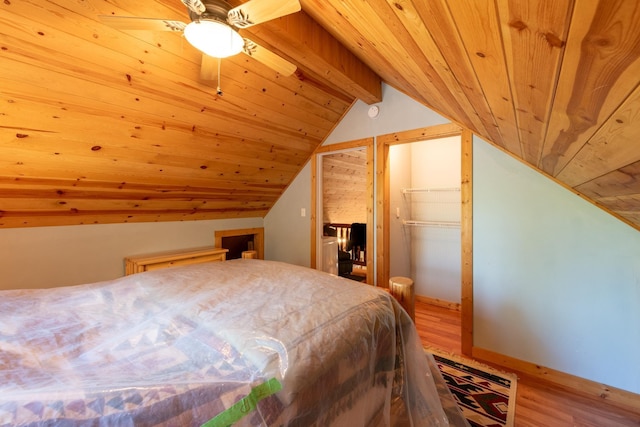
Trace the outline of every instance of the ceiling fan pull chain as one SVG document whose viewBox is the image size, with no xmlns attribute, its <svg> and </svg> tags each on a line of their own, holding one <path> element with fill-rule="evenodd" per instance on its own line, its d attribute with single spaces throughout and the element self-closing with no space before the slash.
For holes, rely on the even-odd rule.
<svg viewBox="0 0 640 427">
<path fill-rule="evenodd" d="M 217 87 L 216 94 L 219 96 L 223 96 L 223 93 L 221 89 L 221 58 L 217 58 L 218 60 L 218 70 Z"/>
</svg>

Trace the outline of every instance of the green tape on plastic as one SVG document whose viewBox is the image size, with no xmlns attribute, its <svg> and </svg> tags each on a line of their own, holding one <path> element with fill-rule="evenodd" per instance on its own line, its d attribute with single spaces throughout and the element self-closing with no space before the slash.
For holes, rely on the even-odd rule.
<svg viewBox="0 0 640 427">
<path fill-rule="evenodd" d="M 227 427 L 236 422 L 255 409 L 259 401 L 274 394 L 282 389 L 282 385 L 275 377 L 252 389 L 248 395 L 230 407 L 202 425 L 201 427 Z"/>
</svg>

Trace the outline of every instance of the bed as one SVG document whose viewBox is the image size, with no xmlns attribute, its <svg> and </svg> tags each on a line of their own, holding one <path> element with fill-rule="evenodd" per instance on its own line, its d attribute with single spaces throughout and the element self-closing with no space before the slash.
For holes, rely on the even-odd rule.
<svg viewBox="0 0 640 427">
<path fill-rule="evenodd" d="M 465 425 L 431 358 L 423 353 L 415 328 L 407 315 L 388 293 L 373 287 L 303 267 L 248 258 L 222 262 L 212 262 L 135 274 L 111 281 L 52 289 L 0 291 L 0 426 L 350 426 L 416 426 Z"/>
</svg>

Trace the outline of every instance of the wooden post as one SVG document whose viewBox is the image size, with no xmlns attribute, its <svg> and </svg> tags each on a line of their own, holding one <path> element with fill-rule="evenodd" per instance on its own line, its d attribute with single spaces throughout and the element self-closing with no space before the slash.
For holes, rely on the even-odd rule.
<svg viewBox="0 0 640 427">
<path fill-rule="evenodd" d="M 242 251 L 242 258 L 245 259 L 257 259 L 257 251 L 253 250 Z"/>
<path fill-rule="evenodd" d="M 409 315 L 415 323 L 415 300 L 414 283 L 412 279 L 405 277 L 396 276 L 389 279 L 389 286 L 391 294 L 401 305 Z"/>
</svg>

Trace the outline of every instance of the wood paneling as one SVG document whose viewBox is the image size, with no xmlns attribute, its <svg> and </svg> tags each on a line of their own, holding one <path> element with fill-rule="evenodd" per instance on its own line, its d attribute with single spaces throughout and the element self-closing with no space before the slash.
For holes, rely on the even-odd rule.
<svg viewBox="0 0 640 427">
<path fill-rule="evenodd" d="M 357 223 L 367 223 L 367 201 L 369 197 L 367 182 L 367 149 L 359 149 L 327 154 L 321 157 L 322 165 L 323 211 L 323 223 L 341 223 L 346 224 Z"/>
<path fill-rule="evenodd" d="M 243 34 L 297 65 L 294 75 L 285 77 L 243 54 L 221 61 L 221 82 L 200 79 L 201 54 L 176 32 L 124 31 L 103 24 L 99 15 L 136 16 L 188 21 L 184 5 L 178 0 L 155 0 L 146 2 L 13 0 L 0 5 L 0 227 L 263 216 L 357 99 L 373 104 L 382 100 L 381 80 L 562 183 L 634 227 L 640 229 L 640 193 L 634 172 L 640 159 L 640 25 L 640 4 L 635 0 L 481 0 L 470 2 L 451 0 L 374 0 L 370 1 L 302 0 L 302 11 L 243 30 Z M 33 206 L 14 199 L 34 200 Z M 218 83 L 224 96 L 215 95 Z"/>
<path fill-rule="evenodd" d="M 162 0 L 147 3 L 97 2 L 3 2 L 0 7 L 0 227 L 13 227 L 93 223 L 182 220 L 264 216 L 357 97 L 372 102 L 380 101 L 380 78 L 303 12 L 254 27 L 262 42 L 278 45 L 278 40 L 296 37 L 300 46 L 286 43 L 283 56 L 292 55 L 311 41 L 332 48 L 295 62 L 299 69 L 294 76 L 284 77 L 243 54 L 221 61 L 221 82 L 200 81 L 199 74 L 202 56 L 178 34 L 147 31 L 124 31 L 107 26 L 97 18 L 101 15 L 136 16 L 188 20 L 186 10 L 180 1 Z M 215 87 L 219 82 L 224 95 L 216 96 Z"/>
</svg>

